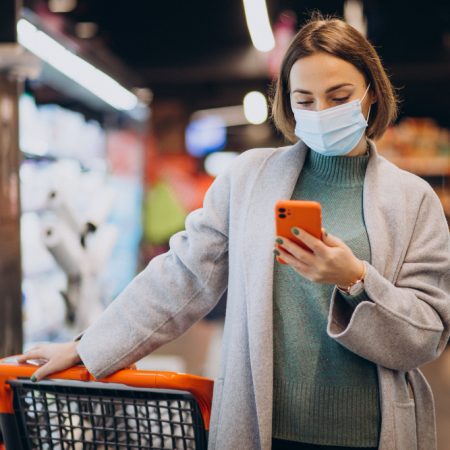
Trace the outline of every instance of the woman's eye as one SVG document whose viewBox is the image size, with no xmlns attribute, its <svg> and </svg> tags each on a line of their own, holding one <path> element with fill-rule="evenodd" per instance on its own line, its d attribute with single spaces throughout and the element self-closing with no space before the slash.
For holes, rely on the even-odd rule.
<svg viewBox="0 0 450 450">
<path fill-rule="evenodd" d="M 350 95 L 343 97 L 338 97 L 331 99 L 336 102 L 340 102 L 348 100 L 350 97 Z M 308 105 L 313 103 L 314 102 L 310 100 L 308 101 L 297 101 L 296 103 L 300 105 Z"/>
</svg>

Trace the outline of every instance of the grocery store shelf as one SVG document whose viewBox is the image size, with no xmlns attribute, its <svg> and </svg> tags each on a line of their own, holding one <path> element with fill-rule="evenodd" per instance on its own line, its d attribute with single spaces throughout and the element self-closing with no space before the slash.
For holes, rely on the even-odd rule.
<svg viewBox="0 0 450 450">
<path fill-rule="evenodd" d="M 381 155 L 399 167 L 410 172 L 422 177 L 442 177 L 443 181 L 438 183 L 429 180 L 436 193 L 439 197 L 443 206 L 444 211 L 450 226 L 450 190 L 448 177 L 450 177 L 450 156 L 415 156 L 403 157 L 398 155 L 394 156 L 381 153 Z"/>
<path fill-rule="evenodd" d="M 446 156 L 420 157 L 410 157 L 392 156 L 382 155 L 399 167 L 410 172 L 412 172 L 420 176 L 450 176 L 450 157 Z"/>
</svg>

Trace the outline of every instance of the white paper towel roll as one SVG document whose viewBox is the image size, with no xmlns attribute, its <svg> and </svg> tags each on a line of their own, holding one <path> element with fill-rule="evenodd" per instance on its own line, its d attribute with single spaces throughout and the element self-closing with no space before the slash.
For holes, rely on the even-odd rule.
<svg viewBox="0 0 450 450">
<path fill-rule="evenodd" d="M 42 232 L 42 236 L 44 243 L 64 272 L 72 278 L 81 276 L 81 273 L 87 269 L 87 258 L 76 234 L 69 228 L 62 224 L 52 224 L 48 223 L 43 226 Z"/>
<path fill-rule="evenodd" d="M 116 198 L 116 194 L 114 189 L 110 187 L 103 187 L 95 196 L 89 206 L 85 221 L 94 225 L 98 227 L 104 223 L 107 219 L 114 205 L 114 202 Z"/>
<path fill-rule="evenodd" d="M 82 227 L 80 221 L 72 207 L 68 203 L 64 195 L 60 191 L 54 190 L 49 192 L 47 200 L 48 206 L 60 219 L 66 223 L 72 228 L 74 232 L 82 232 Z"/>
<path fill-rule="evenodd" d="M 83 331 L 87 328 L 100 316 L 104 309 L 101 303 L 99 287 L 98 283 L 94 276 L 89 275 L 82 278 L 80 284 L 80 291 L 76 307 L 76 316 L 75 323 L 77 334 Z"/>
<path fill-rule="evenodd" d="M 117 242 L 119 231 L 115 225 L 111 224 L 104 224 L 94 233 L 88 237 L 87 241 L 86 250 L 92 264 L 92 268 L 96 273 L 100 273 L 103 269 L 111 255 Z"/>
</svg>

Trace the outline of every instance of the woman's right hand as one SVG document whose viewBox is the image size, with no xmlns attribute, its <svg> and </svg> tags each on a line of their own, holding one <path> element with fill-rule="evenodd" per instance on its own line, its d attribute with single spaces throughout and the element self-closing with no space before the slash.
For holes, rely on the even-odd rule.
<svg viewBox="0 0 450 450">
<path fill-rule="evenodd" d="M 36 370 L 31 378 L 32 381 L 38 381 L 49 375 L 69 368 L 80 363 L 81 361 L 77 351 L 78 342 L 58 343 L 37 345 L 18 357 L 17 360 L 19 363 L 23 363 L 27 361 L 36 359 L 45 361 L 45 363 Z"/>
</svg>

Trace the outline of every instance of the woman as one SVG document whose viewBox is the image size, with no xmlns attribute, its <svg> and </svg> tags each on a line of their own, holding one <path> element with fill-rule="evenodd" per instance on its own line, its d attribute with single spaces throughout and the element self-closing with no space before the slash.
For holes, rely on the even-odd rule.
<svg viewBox="0 0 450 450">
<path fill-rule="evenodd" d="M 153 259 L 77 342 L 39 346 L 19 359 L 43 358 L 49 361 L 35 372 L 36 380 L 81 361 L 97 379 L 130 364 L 185 332 L 194 322 L 207 315 L 227 288 L 228 298 L 220 375 L 215 384 L 209 440 L 209 449 L 332 448 L 378 448 L 382 450 L 431 450 L 436 448 L 433 398 L 429 386 L 417 367 L 438 357 L 447 345 L 450 319 L 450 276 L 449 233 L 442 207 L 431 187 L 421 179 L 392 165 L 378 154 L 373 139 L 380 137 L 396 114 L 396 96 L 374 49 L 361 34 L 341 20 L 315 18 L 305 25 L 294 38 L 283 60 L 272 107 L 276 126 L 294 145 L 245 151 L 205 194 L 204 207 L 189 214 L 185 231 L 173 235 L 168 252 Z M 290 239 L 275 237 L 273 211 L 276 200 L 289 198 L 321 201 L 323 213 L 323 240 L 319 240 L 296 228 L 292 230 L 314 251 L 307 254 Z M 289 265 L 275 263 L 279 256 Z"/>
</svg>

